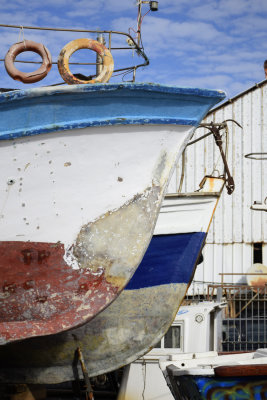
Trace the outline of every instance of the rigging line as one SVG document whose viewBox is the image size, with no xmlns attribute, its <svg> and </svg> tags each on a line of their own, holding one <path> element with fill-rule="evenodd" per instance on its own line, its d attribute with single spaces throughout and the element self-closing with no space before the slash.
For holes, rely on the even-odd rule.
<svg viewBox="0 0 267 400">
<path fill-rule="evenodd" d="M 50 27 L 24 26 L 23 24 L 23 29 L 36 30 L 45 30 L 59 32 L 75 32 L 94 33 L 105 33 L 109 34 L 110 33 L 117 34 L 121 34 L 127 36 L 131 36 L 127 33 L 118 31 L 106 30 L 94 30 L 67 28 L 54 28 Z M 12 28 L 21 29 L 21 25 L 0 24 L 0 27 L 7 28 Z"/>
<path fill-rule="evenodd" d="M 144 17 L 152 10 L 150 9 L 142 16 L 140 24 L 140 28 L 141 30 L 141 26 L 143 22 Z"/>
<path fill-rule="evenodd" d="M 124 80 L 125 76 L 131 74 L 134 70 L 135 69 L 131 69 L 129 70 L 123 74 L 122 81 L 124 82 L 128 82 Z"/>
<path fill-rule="evenodd" d="M 129 37 L 133 42 L 135 46 L 136 49 L 140 51 L 142 55 L 146 62 L 145 66 L 149 64 L 149 61 L 147 57 L 143 51 L 142 53 L 142 51 L 138 45 L 129 33 L 124 32 L 120 31 L 106 30 L 95 30 L 79 29 L 61 28 L 41 27 L 27 26 L 23 26 L 23 29 L 38 30 L 43 30 L 59 32 L 74 32 L 95 33 L 105 33 L 111 35 L 111 34 L 122 35 Z M 21 29 L 21 25 L 0 24 L 0 27 L 7 28 L 12 28 Z"/>
</svg>

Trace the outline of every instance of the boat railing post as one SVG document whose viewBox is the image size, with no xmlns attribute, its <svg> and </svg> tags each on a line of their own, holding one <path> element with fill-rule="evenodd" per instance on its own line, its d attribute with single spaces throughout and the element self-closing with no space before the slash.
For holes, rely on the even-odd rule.
<svg viewBox="0 0 267 400">
<path fill-rule="evenodd" d="M 97 53 L 96 58 L 96 74 L 97 76 L 102 72 L 103 64 L 102 66 L 103 61 L 102 57 Z M 97 37 L 97 41 L 102 44 L 105 45 L 105 39 L 103 35 L 101 34 L 100 33 Z"/>
</svg>

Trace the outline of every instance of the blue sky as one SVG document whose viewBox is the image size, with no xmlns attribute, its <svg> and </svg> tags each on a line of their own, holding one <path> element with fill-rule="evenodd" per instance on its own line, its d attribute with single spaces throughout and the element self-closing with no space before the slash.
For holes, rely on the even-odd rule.
<svg viewBox="0 0 267 400">
<path fill-rule="evenodd" d="M 155 82 L 164 84 L 219 89 L 225 90 L 230 97 L 264 79 L 263 63 L 267 56 L 267 0 L 159 0 L 159 12 L 148 12 L 144 18 L 142 26 L 143 43 L 150 62 L 149 66 L 137 71 L 137 81 Z M 137 5 L 134 0 L 78 0 L 71 2 L 64 0 L 16 0 L 8 1 L 0 0 L 0 24 L 10 24 L 72 28 L 99 29 L 114 29 L 127 32 L 130 27 L 136 28 Z M 24 38 L 41 42 L 48 47 L 55 62 L 62 47 L 71 40 L 82 37 L 95 37 L 89 34 L 24 30 Z M 12 88 L 39 86 L 62 82 L 55 65 L 46 78 L 35 85 L 24 85 L 12 80 L 7 74 L 1 61 L 0 64 L 0 86 Z M 3 59 L 9 47 L 19 39 L 19 30 L 1 28 L 0 58 Z M 118 50 L 114 56 L 116 67 L 140 63 L 140 58 L 129 49 L 126 56 L 119 56 Z M 93 52 L 85 50 L 73 54 L 72 61 L 93 61 L 95 56 Z M 92 73 L 92 67 L 73 67 L 72 72 Z M 18 57 L 29 60 L 35 59 L 32 53 L 23 53 Z M 125 38 L 113 43 L 117 45 L 126 45 Z M 26 71 L 28 67 L 17 63 L 17 67 Z M 143 5 L 143 12 L 147 11 L 149 6 Z M 115 76 L 112 81 L 118 81 Z"/>
</svg>

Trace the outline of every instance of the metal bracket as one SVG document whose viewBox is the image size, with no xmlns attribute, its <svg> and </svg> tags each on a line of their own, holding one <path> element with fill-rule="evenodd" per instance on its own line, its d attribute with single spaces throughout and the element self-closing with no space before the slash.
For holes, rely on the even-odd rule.
<svg viewBox="0 0 267 400">
<path fill-rule="evenodd" d="M 258 211 L 263 211 L 267 212 L 267 197 L 266 197 L 263 203 L 262 203 L 255 201 L 254 202 L 251 206 L 250 209 Z"/>
</svg>

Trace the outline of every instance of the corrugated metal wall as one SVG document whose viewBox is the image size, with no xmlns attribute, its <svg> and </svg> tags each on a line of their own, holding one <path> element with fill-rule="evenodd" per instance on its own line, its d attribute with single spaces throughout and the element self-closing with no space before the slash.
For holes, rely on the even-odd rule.
<svg viewBox="0 0 267 400">
<path fill-rule="evenodd" d="M 255 211 L 249 209 L 254 200 L 263 201 L 267 195 L 267 161 L 258 161 L 245 158 L 245 154 L 256 152 L 267 152 L 267 82 L 264 81 L 211 112 L 203 122 L 221 122 L 228 119 L 234 119 L 243 126 L 243 130 L 232 122 L 228 122 L 229 134 L 228 162 L 235 181 L 235 191 L 230 197 L 225 190 L 221 199 L 208 235 L 206 246 L 203 253 L 204 261 L 198 268 L 194 278 L 195 286 L 202 287 L 201 282 L 221 282 L 220 272 L 245 272 L 253 263 L 253 243 L 263 242 L 263 263 L 267 266 L 267 212 Z M 222 172 L 223 168 L 218 149 L 210 135 L 209 137 L 187 148 L 186 153 L 186 160 L 185 179 L 182 191 L 193 191 L 197 189 L 202 177 L 206 174 L 211 174 L 214 168 Z M 179 164 L 169 187 L 170 192 L 177 190 L 181 169 Z M 224 282 L 240 282 L 240 277 L 224 276 Z M 202 128 L 197 130 L 194 139 L 208 132 Z"/>
</svg>

